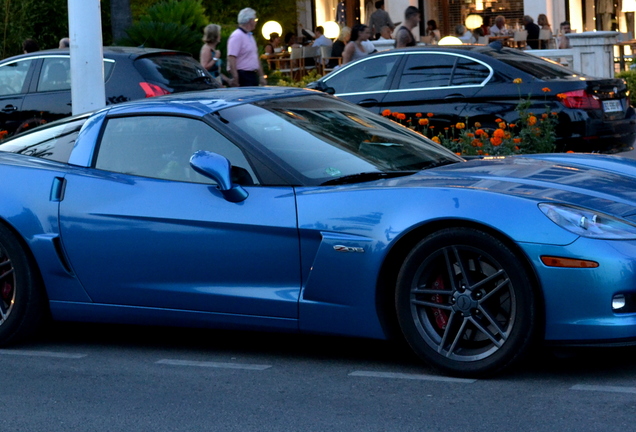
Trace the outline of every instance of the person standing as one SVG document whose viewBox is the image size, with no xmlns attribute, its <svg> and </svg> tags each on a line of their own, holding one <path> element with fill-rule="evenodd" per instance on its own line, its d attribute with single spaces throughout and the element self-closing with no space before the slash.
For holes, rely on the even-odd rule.
<svg viewBox="0 0 636 432">
<path fill-rule="evenodd" d="M 216 24 L 209 24 L 204 28 L 202 41 L 205 42 L 200 51 L 199 60 L 202 66 L 221 84 L 228 84 L 229 80 L 226 76 L 222 74 L 221 67 L 221 52 L 217 49 L 217 45 L 221 42 L 221 27 Z"/>
<path fill-rule="evenodd" d="M 345 48 L 342 55 L 343 61 L 342 63 L 345 64 L 367 56 L 369 54 L 363 43 L 368 40 L 370 36 L 370 30 L 366 25 L 358 24 L 352 28 L 350 41 Z"/>
<path fill-rule="evenodd" d="M 33 52 L 39 51 L 39 46 L 37 42 L 33 39 L 29 38 L 25 40 L 24 41 L 22 45 L 24 55 L 25 54 Z"/>
<path fill-rule="evenodd" d="M 228 53 L 227 57 L 228 63 L 228 69 L 232 76 L 230 83 L 231 86 L 252 86 L 265 85 L 266 83 L 258 54 L 258 48 L 252 33 L 256 26 L 257 20 L 257 14 L 252 8 L 245 8 L 240 11 L 238 15 L 238 27 L 231 35 L 228 40 L 227 47 Z"/>
<path fill-rule="evenodd" d="M 392 31 L 395 27 L 389 15 L 385 10 L 384 0 L 379 0 L 375 2 L 376 10 L 371 14 L 369 22 L 369 26 L 372 35 L 374 39 L 380 38 L 381 29 L 387 25 Z"/>
<path fill-rule="evenodd" d="M 414 28 L 419 24 L 421 17 L 419 9 L 413 6 L 408 6 L 405 11 L 405 18 L 402 25 L 395 34 L 396 44 L 396 48 L 401 48 L 415 46 L 417 42 L 411 31 Z"/>
<path fill-rule="evenodd" d="M 567 36 L 566 35 L 571 33 L 571 25 L 569 21 L 563 21 L 560 25 L 560 34 L 559 38 L 558 47 L 560 49 L 567 49 L 571 47 L 570 42 Z"/>
<path fill-rule="evenodd" d="M 550 40 L 552 37 L 552 31 L 551 26 L 547 17 L 546 14 L 539 14 L 537 20 L 537 24 L 540 26 L 541 30 L 546 30 L 550 32 Z M 540 40 L 540 47 L 541 49 L 545 49 L 549 48 L 549 41 L 542 40 L 541 42 Z"/>
<path fill-rule="evenodd" d="M 530 15 L 526 15 L 521 19 L 523 19 L 524 27 L 527 32 L 527 45 L 532 49 L 539 49 L 539 43 L 540 27 L 536 24 L 535 24 L 533 19 Z"/>
</svg>

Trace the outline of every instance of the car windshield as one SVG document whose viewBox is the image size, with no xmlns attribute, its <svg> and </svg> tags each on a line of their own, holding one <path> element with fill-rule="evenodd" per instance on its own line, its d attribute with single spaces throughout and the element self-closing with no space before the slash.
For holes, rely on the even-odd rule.
<svg viewBox="0 0 636 432">
<path fill-rule="evenodd" d="M 488 47 L 480 47 L 473 50 L 476 52 L 492 57 L 539 79 L 555 79 L 571 77 L 575 72 L 554 62 L 514 49 L 506 49 L 498 50 Z"/>
<path fill-rule="evenodd" d="M 451 152 L 409 129 L 356 106 L 333 99 L 316 95 L 271 100 L 251 105 L 243 105 L 225 109 L 220 112 L 222 119 L 230 124 L 236 132 L 259 144 L 259 148 L 279 164 L 288 169 L 305 185 L 336 184 L 334 180 L 342 178 L 354 179 L 346 182 L 365 181 L 390 176 L 411 174 L 420 170 L 464 160 Z"/>
</svg>

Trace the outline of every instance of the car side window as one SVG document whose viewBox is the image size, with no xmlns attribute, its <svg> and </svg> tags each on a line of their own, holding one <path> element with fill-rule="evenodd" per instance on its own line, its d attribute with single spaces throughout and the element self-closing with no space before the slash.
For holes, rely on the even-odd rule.
<svg viewBox="0 0 636 432">
<path fill-rule="evenodd" d="M 37 91 L 41 92 L 45 91 L 70 90 L 71 86 L 70 73 L 70 59 L 63 57 L 52 57 L 43 59 L 42 68 L 40 74 L 37 87 Z"/>
<path fill-rule="evenodd" d="M 481 85 L 490 75 L 490 69 L 484 65 L 475 61 L 465 58 L 459 58 L 453 72 L 451 85 L 455 86 L 464 85 Z"/>
<path fill-rule="evenodd" d="M 133 116 L 108 119 L 99 147 L 95 167 L 99 169 L 138 176 L 177 181 L 214 184 L 212 180 L 194 171 L 189 163 L 190 158 L 197 150 L 205 150 L 217 153 L 229 159 L 233 167 L 234 182 L 245 185 L 257 184 L 257 178 L 241 150 L 206 123 L 195 119 L 171 116 Z"/>
<path fill-rule="evenodd" d="M 25 60 L 17 61 L 0 66 L 0 96 L 14 95 L 26 92 L 25 83 L 29 70 L 33 60 Z"/>
<path fill-rule="evenodd" d="M 408 55 L 406 61 L 400 80 L 398 87 L 400 89 L 413 89 L 443 87 L 449 86 L 453 68 L 458 57 L 453 55 L 432 54 L 425 53 Z"/>
<path fill-rule="evenodd" d="M 44 128 L 40 128 L 33 132 L 20 135 L 0 146 L 0 151 L 6 151 L 60 162 L 67 163 L 74 146 L 80 130 L 87 118 L 83 117 L 73 121 Z"/>
<path fill-rule="evenodd" d="M 334 75 L 325 81 L 326 85 L 335 89 L 335 94 L 356 93 L 379 91 L 386 89 L 388 77 L 396 63 L 401 56 L 395 55 L 387 55 L 383 56 L 373 57 L 363 61 Z"/>
</svg>

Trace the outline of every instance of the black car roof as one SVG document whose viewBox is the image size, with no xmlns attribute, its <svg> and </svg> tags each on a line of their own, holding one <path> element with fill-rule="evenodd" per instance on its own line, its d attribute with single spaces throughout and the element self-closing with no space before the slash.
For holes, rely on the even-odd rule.
<svg viewBox="0 0 636 432">
<path fill-rule="evenodd" d="M 179 51 L 154 48 L 131 47 L 115 46 L 105 46 L 103 49 L 104 58 L 116 59 L 118 57 L 123 57 L 135 59 L 148 56 L 167 55 L 183 55 L 191 57 L 191 54 Z M 62 49 L 55 49 L 43 50 L 15 56 L 2 60 L 2 63 L 13 61 L 25 58 L 30 58 L 42 56 L 68 55 L 70 51 L 67 47 Z"/>
</svg>

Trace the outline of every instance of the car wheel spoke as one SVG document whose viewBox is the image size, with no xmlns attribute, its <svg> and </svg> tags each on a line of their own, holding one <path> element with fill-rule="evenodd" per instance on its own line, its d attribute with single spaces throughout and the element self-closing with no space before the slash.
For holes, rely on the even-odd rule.
<svg viewBox="0 0 636 432">
<path fill-rule="evenodd" d="M 431 307 L 446 310 L 452 310 L 452 306 L 438 303 L 430 301 L 415 300 L 411 300 L 413 305 Z M 449 291 L 443 293 L 446 295 L 448 295 Z"/>
<path fill-rule="evenodd" d="M 480 332 L 493 342 L 496 347 L 501 347 L 506 339 L 502 333 L 502 339 L 497 339 L 493 333 L 489 329 L 485 327 L 479 322 L 472 317 L 467 318 L 477 329 Z"/>
</svg>

